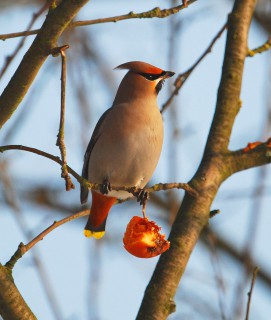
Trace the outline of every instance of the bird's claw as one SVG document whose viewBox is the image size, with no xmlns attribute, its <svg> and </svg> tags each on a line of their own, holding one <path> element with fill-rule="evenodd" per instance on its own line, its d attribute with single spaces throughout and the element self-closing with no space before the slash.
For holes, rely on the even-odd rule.
<svg viewBox="0 0 271 320">
<path fill-rule="evenodd" d="M 139 204 L 142 205 L 144 206 L 149 198 L 149 192 L 147 192 L 143 189 L 141 189 L 137 192 L 136 197 L 137 195 L 137 202 L 141 203 Z"/>
<path fill-rule="evenodd" d="M 139 189 L 135 187 L 134 187 L 132 191 L 133 195 L 137 198 L 137 202 L 139 202 L 142 207 L 142 212 L 145 219 L 146 217 L 146 205 L 149 198 L 149 192 L 148 192 L 143 189 Z"/>
<path fill-rule="evenodd" d="M 112 189 L 110 182 L 106 179 L 105 179 L 102 184 L 100 188 L 100 192 L 103 194 L 108 194 Z"/>
</svg>

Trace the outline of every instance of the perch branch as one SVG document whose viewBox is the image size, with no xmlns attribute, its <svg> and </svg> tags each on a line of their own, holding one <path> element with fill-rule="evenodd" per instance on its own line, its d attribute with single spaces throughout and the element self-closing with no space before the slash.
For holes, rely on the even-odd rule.
<svg viewBox="0 0 271 320">
<path fill-rule="evenodd" d="M 178 189 L 182 189 L 188 192 L 192 197 L 195 197 L 199 194 L 187 183 L 166 183 L 164 184 L 160 183 L 145 189 L 145 191 L 150 193 L 162 190 L 167 190 L 176 188 Z M 61 165 L 62 165 L 62 160 L 58 157 L 45 152 L 38 149 L 25 146 L 21 145 L 7 145 L 5 146 L 0 146 L 0 153 L 10 150 L 20 150 L 29 152 L 48 158 Z M 67 165 L 67 169 L 70 174 L 82 185 L 89 189 L 97 190 L 101 189 L 102 184 L 92 183 L 88 181 L 75 172 L 72 168 Z M 140 190 L 135 187 L 117 186 L 111 185 L 112 190 L 121 191 L 126 191 L 134 194 Z"/>
</svg>

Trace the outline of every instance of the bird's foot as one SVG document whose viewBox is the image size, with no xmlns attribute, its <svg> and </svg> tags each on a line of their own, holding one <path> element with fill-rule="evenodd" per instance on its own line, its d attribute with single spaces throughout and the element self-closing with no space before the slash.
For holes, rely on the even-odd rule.
<svg viewBox="0 0 271 320">
<path fill-rule="evenodd" d="M 109 183 L 108 179 L 105 179 L 102 184 L 100 188 L 100 192 L 103 194 L 108 194 L 110 190 L 111 191 L 112 190 L 110 182 Z"/>
<path fill-rule="evenodd" d="M 138 190 L 134 191 L 134 196 L 138 197 L 137 198 L 137 202 L 139 202 L 142 207 L 142 213 L 145 219 L 146 217 L 146 205 L 149 198 L 149 192 L 148 192 L 143 189 L 136 189 Z"/>
<path fill-rule="evenodd" d="M 140 204 L 140 205 L 144 205 L 144 203 L 146 203 L 149 198 L 149 192 L 145 191 L 144 189 L 140 189 L 137 193 L 137 202 L 141 203 Z"/>
</svg>

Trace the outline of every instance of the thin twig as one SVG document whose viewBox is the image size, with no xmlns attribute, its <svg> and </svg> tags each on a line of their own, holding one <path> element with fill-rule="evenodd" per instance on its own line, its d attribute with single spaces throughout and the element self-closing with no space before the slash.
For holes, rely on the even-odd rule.
<svg viewBox="0 0 271 320">
<path fill-rule="evenodd" d="M 248 293 L 248 300 L 247 304 L 246 315 L 245 320 L 249 320 L 250 307 L 251 303 L 252 294 L 254 287 L 256 279 L 259 269 L 260 268 L 256 266 L 254 269 L 253 274 L 252 280 L 251 283 L 250 291 Z"/>
<path fill-rule="evenodd" d="M 68 28 L 72 28 L 91 25 L 97 24 L 104 23 L 114 22 L 115 23 L 119 21 L 131 19 L 154 18 L 165 18 L 173 14 L 175 14 L 182 10 L 186 8 L 193 3 L 198 0 L 190 0 L 188 3 L 171 8 L 167 9 L 162 9 L 162 10 L 158 7 L 148 11 L 139 13 L 130 12 L 130 13 L 113 17 L 96 19 L 83 21 L 77 21 L 69 24 Z M 35 30 L 19 32 L 4 34 L 0 35 L 0 40 L 4 40 L 17 37 L 34 35 L 38 33 L 41 29 L 35 29 Z"/>
<path fill-rule="evenodd" d="M 145 189 L 145 191 L 150 193 L 164 190 L 177 189 L 182 189 L 188 192 L 191 196 L 196 197 L 198 196 L 198 192 L 194 189 L 187 183 L 159 183 Z"/>
<path fill-rule="evenodd" d="M 209 216 L 210 214 L 210 218 L 212 218 L 221 212 L 220 211 L 219 209 L 213 209 L 215 210 L 211 210 Z"/>
<path fill-rule="evenodd" d="M 64 140 L 65 124 L 65 113 L 66 83 L 66 59 L 65 50 L 69 48 L 68 44 L 54 49 L 53 55 L 55 56 L 59 53 L 60 53 L 62 62 L 61 73 L 61 104 L 60 119 L 59 132 L 57 136 L 57 140 L 56 145 L 59 147 L 61 155 L 62 163 L 62 171 L 61 178 L 62 176 L 65 180 L 66 186 L 66 191 L 68 191 L 75 188 L 75 187 L 68 173 L 66 155 L 66 148 Z"/>
<path fill-rule="evenodd" d="M 14 254 L 11 258 L 5 265 L 8 269 L 12 270 L 16 262 L 28 251 L 37 243 L 42 240 L 48 234 L 55 229 L 62 225 L 66 223 L 84 216 L 88 215 L 90 211 L 88 209 L 76 213 L 70 216 L 64 218 L 58 221 L 54 221 L 54 223 L 47 228 L 38 235 L 27 244 L 25 245 L 22 243 L 19 244 L 18 248 Z"/>
<path fill-rule="evenodd" d="M 155 192 L 163 190 L 176 189 L 182 189 L 188 192 L 192 197 L 197 197 L 198 192 L 194 189 L 187 183 L 159 183 L 145 189 L 145 192 Z M 5 146 L 0 146 L 0 153 L 9 150 L 20 150 L 30 152 L 48 158 L 61 165 L 63 164 L 60 158 L 51 154 L 45 152 L 38 149 L 25 146 L 21 145 L 7 145 Z M 97 190 L 101 189 L 102 184 L 92 183 L 85 179 L 75 172 L 72 168 L 67 165 L 67 169 L 70 174 L 83 186 L 89 189 Z M 119 186 L 115 186 L 111 185 L 112 190 L 121 191 L 126 191 L 134 194 L 140 190 L 140 189 L 133 187 Z"/>
<path fill-rule="evenodd" d="M 23 37 L 17 46 L 12 54 L 6 57 L 6 59 L 5 63 L 0 72 L 0 80 L 8 68 L 13 59 L 14 59 L 20 50 L 23 46 L 26 40 L 26 37 Z M 48 2 L 46 2 L 39 10 L 37 13 L 33 14 L 33 16 L 27 28 L 27 31 L 25 32 L 29 32 L 32 27 L 38 18 L 40 16 L 41 16 L 44 11 L 49 7 L 50 3 Z"/>
<path fill-rule="evenodd" d="M 199 64 L 205 57 L 206 55 L 210 53 L 213 47 L 216 42 L 221 36 L 226 29 L 227 27 L 227 23 L 225 23 L 221 29 L 219 31 L 210 44 L 207 48 L 198 59 L 188 70 L 183 73 L 179 74 L 174 84 L 175 85 L 175 89 L 167 100 L 162 106 L 161 111 L 161 113 L 165 112 L 165 111 L 170 105 L 175 96 L 178 95 L 179 92 L 181 88 L 184 84 L 185 82 L 191 74 Z"/>
<path fill-rule="evenodd" d="M 259 54 L 269 50 L 271 47 L 271 36 L 269 36 L 268 40 L 262 45 L 254 49 L 250 50 L 248 50 L 247 57 L 252 57 L 256 55 L 254 54 Z"/>
</svg>

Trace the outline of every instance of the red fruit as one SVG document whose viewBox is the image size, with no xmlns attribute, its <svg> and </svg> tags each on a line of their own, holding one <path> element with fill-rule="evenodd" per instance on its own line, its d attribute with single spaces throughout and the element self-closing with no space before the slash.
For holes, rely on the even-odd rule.
<svg viewBox="0 0 271 320">
<path fill-rule="evenodd" d="M 165 235 L 160 233 L 161 228 L 153 221 L 149 221 L 147 218 L 143 218 L 136 216 L 132 218 L 127 226 L 126 231 L 123 238 L 124 248 L 131 254 L 137 257 L 142 258 L 151 258 L 159 255 L 169 249 L 171 243 L 165 239 Z"/>
</svg>

